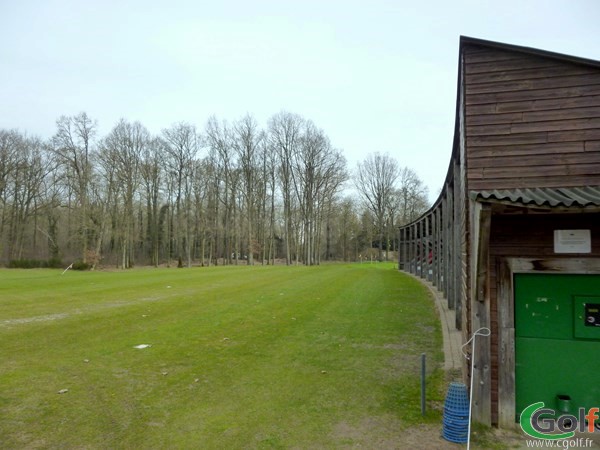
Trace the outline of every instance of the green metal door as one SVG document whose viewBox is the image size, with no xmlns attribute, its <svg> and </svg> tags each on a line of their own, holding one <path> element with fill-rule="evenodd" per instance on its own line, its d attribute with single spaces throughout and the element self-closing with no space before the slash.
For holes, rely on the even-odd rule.
<svg viewBox="0 0 600 450">
<path fill-rule="evenodd" d="M 545 407 L 554 409 L 558 413 L 567 411 L 575 413 L 579 407 L 600 407 L 600 275 L 574 275 L 516 274 L 514 281 L 515 291 L 516 411 L 518 419 L 523 409 L 533 403 L 544 401 Z M 558 396 L 566 396 L 571 401 L 559 403 Z"/>
</svg>

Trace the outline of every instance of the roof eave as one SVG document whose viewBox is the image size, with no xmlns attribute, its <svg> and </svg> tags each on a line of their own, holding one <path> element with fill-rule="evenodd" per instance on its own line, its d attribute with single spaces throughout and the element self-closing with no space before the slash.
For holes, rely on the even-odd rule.
<svg viewBox="0 0 600 450">
<path fill-rule="evenodd" d="M 460 49 L 461 53 L 464 45 L 476 45 L 500 49 L 501 50 L 516 52 L 564 61 L 577 64 L 591 67 L 600 68 L 600 61 L 591 59 L 574 56 L 550 51 L 542 50 L 535 48 L 503 43 L 481 39 L 465 36 L 460 36 Z"/>
</svg>

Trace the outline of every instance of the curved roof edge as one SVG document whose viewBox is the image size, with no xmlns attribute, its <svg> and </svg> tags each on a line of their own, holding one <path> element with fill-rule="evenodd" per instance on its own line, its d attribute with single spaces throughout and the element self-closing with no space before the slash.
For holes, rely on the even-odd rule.
<svg viewBox="0 0 600 450">
<path fill-rule="evenodd" d="M 548 58 L 565 61 L 577 64 L 600 68 L 600 61 L 565 54 L 543 50 L 534 48 L 509 44 L 475 38 L 464 36 L 460 36 L 460 51 L 462 54 L 462 49 L 464 45 L 476 45 L 510 51 L 523 53 Z"/>
<path fill-rule="evenodd" d="M 403 228 L 418 222 L 424 217 L 428 215 L 439 206 L 444 197 L 446 186 L 453 182 L 453 178 L 452 165 L 459 150 L 460 132 L 460 102 L 461 88 L 462 66 L 461 62 L 464 48 L 467 45 L 475 45 L 522 53 L 532 55 L 559 60 L 591 67 L 600 68 L 600 61 L 528 47 L 487 40 L 461 35 L 459 39 L 457 82 L 454 135 L 451 155 L 446 176 L 439 195 L 430 208 L 421 215 L 418 219 L 398 227 Z"/>
</svg>

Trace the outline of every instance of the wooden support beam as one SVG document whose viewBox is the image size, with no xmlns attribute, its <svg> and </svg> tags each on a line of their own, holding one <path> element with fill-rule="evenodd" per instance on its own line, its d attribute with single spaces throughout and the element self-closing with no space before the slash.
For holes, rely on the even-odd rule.
<svg viewBox="0 0 600 450">
<path fill-rule="evenodd" d="M 432 211 L 432 247 L 431 251 L 432 257 L 431 265 L 432 277 L 431 281 L 434 286 L 438 287 L 438 265 L 436 262 L 437 242 L 439 235 L 437 224 L 438 208 L 437 208 Z"/>
<path fill-rule="evenodd" d="M 442 228 L 442 219 L 441 217 L 443 213 L 441 203 L 436 210 L 435 219 L 435 224 L 436 236 L 435 243 L 434 256 L 435 278 L 434 283 L 440 291 L 442 287 L 442 235 L 443 237 Z"/>
<path fill-rule="evenodd" d="M 453 231 L 453 247 L 452 252 L 453 260 L 452 262 L 453 266 L 452 273 L 454 285 L 453 293 L 454 301 L 456 323 L 455 324 L 457 329 L 462 329 L 463 317 L 463 306 L 462 299 L 464 290 L 463 281 L 467 276 L 463 272 L 462 251 L 463 229 L 464 225 L 463 207 L 462 203 L 464 199 L 461 193 L 460 184 L 460 175 L 458 162 L 454 161 L 453 166 L 454 173 L 453 180 L 454 180 L 453 191 L 454 196 L 453 203 L 453 221 L 452 225 Z"/>
<path fill-rule="evenodd" d="M 406 270 L 407 254 L 407 228 L 401 228 L 399 232 L 399 270 Z"/>
<path fill-rule="evenodd" d="M 418 274 L 417 274 L 420 278 L 424 278 L 424 264 L 423 260 L 424 228 L 424 220 L 420 220 L 418 223 L 419 232 L 418 257 L 419 262 L 418 265 Z"/>
<path fill-rule="evenodd" d="M 447 249 L 446 256 L 447 260 L 446 267 L 447 265 L 448 288 L 447 296 L 449 309 L 455 310 L 455 292 L 456 280 L 454 268 L 454 254 L 455 246 L 454 242 L 455 238 L 454 231 L 454 190 L 452 185 L 447 185 L 448 201 L 447 234 Z"/>
<path fill-rule="evenodd" d="M 422 251 L 422 263 L 423 270 L 422 275 L 424 280 L 429 280 L 429 257 L 428 259 L 430 234 L 429 230 L 430 220 L 430 215 L 425 215 L 423 222 L 423 228 Z"/>
<path fill-rule="evenodd" d="M 475 333 L 479 329 L 483 327 L 491 329 L 489 285 L 488 279 L 489 275 L 489 245 L 491 218 L 491 206 L 471 200 L 470 207 L 470 269 L 471 313 L 471 333 Z M 473 363 L 473 398 L 472 413 L 475 420 L 486 425 L 491 425 L 491 337 L 476 337 L 473 349 L 476 358 Z"/>
<path fill-rule="evenodd" d="M 447 250 L 449 241 L 448 230 L 449 223 L 448 222 L 448 203 L 447 194 L 442 198 L 441 236 L 442 236 L 440 258 L 441 256 L 441 272 L 442 276 L 441 289 L 446 299 L 448 299 L 448 263 Z"/>
<path fill-rule="evenodd" d="M 476 289 L 475 294 L 477 302 L 484 302 L 489 296 L 488 283 L 489 285 L 489 276 L 488 272 L 489 264 L 489 244 L 490 238 L 491 216 L 492 214 L 490 205 L 481 205 L 480 218 L 478 229 L 477 257 L 476 276 Z"/>
<path fill-rule="evenodd" d="M 410 255 L 410 273 L 416 275 L 416 271 L 417 265 L 416 261 L 417 257 L 416 248 L 417 244 L 416 231 L 417 224 L 410 225 L 410 232 L 411 236 L 410 241 L 410 250 L 411 248 Z"/>
<path fill-rule="evenodd" d="M 514 428 L 516 424 L 515 371 L 515 335 L 514 314 L 513 279 L 512 272 L 507 261 L 502 259 L 497 268 L 498 286 L 497 301 L 499 334 L 498 375 L 498 425 L 503 428 Z"/>
</svg>

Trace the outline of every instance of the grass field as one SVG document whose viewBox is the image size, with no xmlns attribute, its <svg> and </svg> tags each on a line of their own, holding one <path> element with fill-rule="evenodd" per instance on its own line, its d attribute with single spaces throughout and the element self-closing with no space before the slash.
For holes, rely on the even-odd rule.
<svg viewBox="0 0 600 450">
<path fill-rule="evenodd" d="M 435 308 L 424 287 L 387 264 L 340 265 L 313 267 L 224 267 L 181 269 L 141 269 L 113 272 L 66 272 L 47 270 L 0 270 L 0 448 L 342 448 L 358 446 L 369 448 L 394 447 L 405 432 L 424 423 L 439 424 L 443 385 L 441 342 L 441 335 Z M 423 351 L 429 356 L 429 414 L 424 418 L 420 417 L 419 356 Z M 143 349 L 133 348 L 141 343 L 151 345 Z"/>
</svg>

